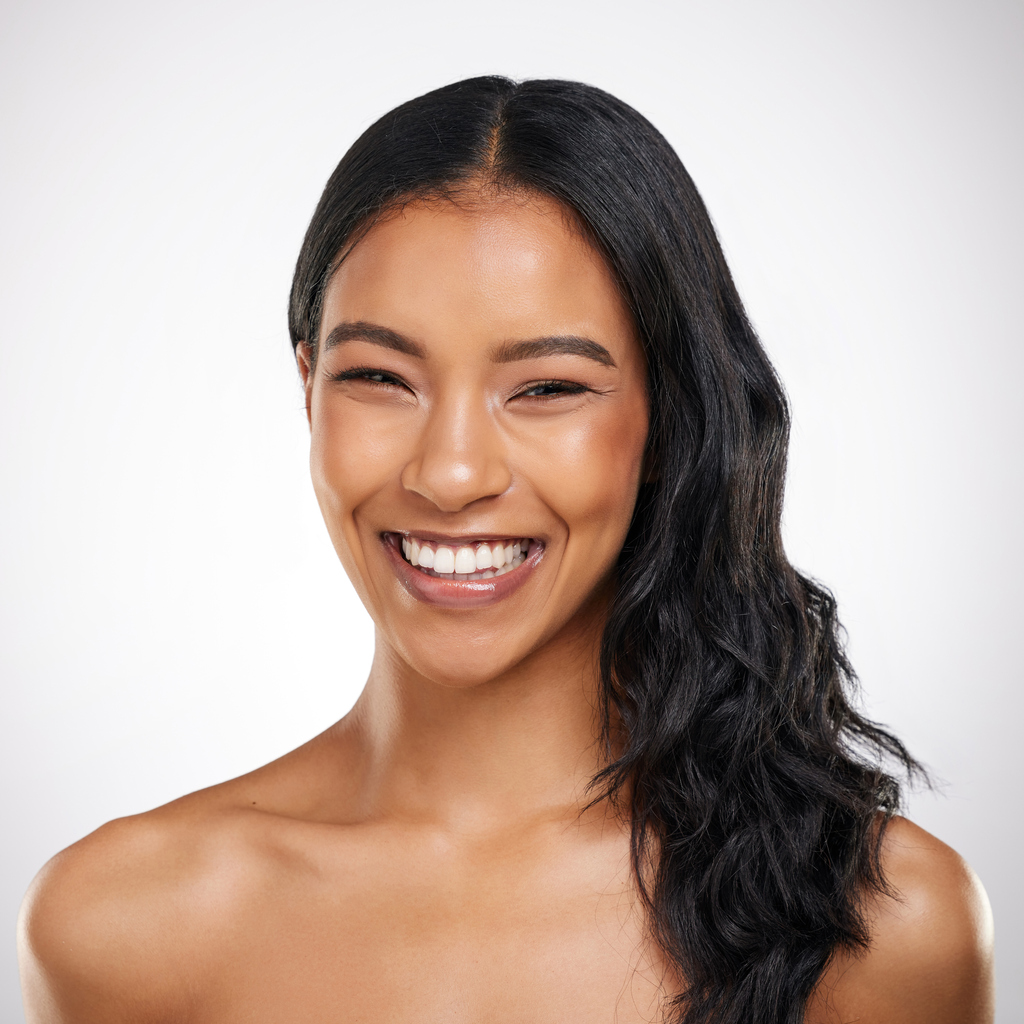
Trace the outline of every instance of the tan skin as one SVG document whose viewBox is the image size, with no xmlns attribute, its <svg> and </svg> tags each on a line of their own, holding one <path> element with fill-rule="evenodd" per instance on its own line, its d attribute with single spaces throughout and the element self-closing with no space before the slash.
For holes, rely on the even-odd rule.
<svg viewBox="0 0 1024 1024">
<path fill-rule="evenodd" d="M 41 872 L 26 901 L 20 931 L 24 988 L 29 1024 L 147 1022 L 577 1022 L 658 1020 L 661 1001 L 681 985 L 647 938 L 629 877 L 628 828 L 605 803 L 585 811 L 588 781 L 598 766 L 596 651 L 612 576 L 642 476 L 647 417 L 644 359 L 629 315 L 605 265 L 555 204 L 538 196 L 479 196 L 462 203 L 413 204 L 376 225 L 347 258 L 328 286 L 319 351 L 298 347 L 312 435 L 310 468 L 333 545 L 376 624 L 376 654 L 365 689 L 352 713 L 305 746 L 256 772 L 136 817 L 112 822 L 58 856 Z M 810 1022 L 991 1022 L 991 919 L 982 889 L 956 853 L 907 821 L 897 820 L 885 840 L 885 868 L 901 899 L 871 899 L 872 951 L 837 957 L 807 1013 Z M 402 533 L 445 539 L 534 538 L 543 554 L 515 590 L 481 606 L 445 605 L 409 591 L 385 538 Z M 512 345 L 549 338 L 589 338 L 608 358 L 558 345 Z"/>
</svg>

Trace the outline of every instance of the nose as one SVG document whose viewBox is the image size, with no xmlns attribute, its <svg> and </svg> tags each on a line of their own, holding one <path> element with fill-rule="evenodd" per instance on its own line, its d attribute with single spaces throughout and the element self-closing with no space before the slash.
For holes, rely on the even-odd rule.
<svg viewBox="0 0 1024 1024">
<path fill-rule="evenodd" d="M 422 496 L 444 512 L 458 512 L 479 499 L 498 496 L 508 490 L 512 480 L 505 447 L 498 426 L 483 402 L 467 397 L 452 396 L 439 402 L 428 414 L 418 441 L 417 449 L 402 471 L 401 482 L 406 489 Z"/>
</svg>

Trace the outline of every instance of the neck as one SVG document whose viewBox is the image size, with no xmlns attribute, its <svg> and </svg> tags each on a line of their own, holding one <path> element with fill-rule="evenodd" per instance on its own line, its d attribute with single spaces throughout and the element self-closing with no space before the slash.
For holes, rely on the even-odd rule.
<svg viewBox="0 0 1024 1024">
<path fill-rule="evenodd" d="M 592 799 L 587 785 L 605 761 L 600 735 L 600 685 L 597 657 L 600 621 L 568 632 L 495 679 L 465 687 L 438 684 L 416 673 L 380 635 L 367 687 L 342 727 L 352 730 L 359 752 L 360 802 L 366 815 L 432 820 L 467 831 L 536 818 L 576 816 Z"/>
</svg>

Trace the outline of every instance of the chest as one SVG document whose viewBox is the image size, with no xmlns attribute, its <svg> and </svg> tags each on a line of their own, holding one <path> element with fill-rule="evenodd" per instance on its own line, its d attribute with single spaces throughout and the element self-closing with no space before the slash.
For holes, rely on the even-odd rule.
<svg viewBox="0 0 1024 1024">
<path fill-rule="evenodd" d="M 202 1024 L 341 1021 L 464 1022 L 622 1022 L 655 1020 L 666 991 L 660 959 L 652 952 L 626 863 L 599 857 L 541 861 L 513 852 L 465 861 L 420 855 L 390 857 L 378 847 L 374 859 L 349 858 L 345 871 L 283 878 L 262 893 L 253 892 L 222 948 L 226 952 L 203 1002 Z"/>
</svg>

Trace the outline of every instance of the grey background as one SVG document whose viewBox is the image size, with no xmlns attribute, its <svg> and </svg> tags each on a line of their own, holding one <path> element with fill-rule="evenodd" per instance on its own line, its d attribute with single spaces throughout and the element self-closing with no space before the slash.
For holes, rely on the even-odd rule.
<svg viewBox="0 0 1024 1024">
<path fill-rule="evenodd" d="M 796 417 L 786 531 L 793 561 L 835 588 L 870 714 L 894 726 L 947 783 L 943 796 L 911 795 L 910 815 L 965 854 L 984 880 L 996 909 L 1001 1021 L 1017 1019 L 1024 1008 L 1020 798 L 1021 443 L 1022 93 L 1024 5 L 1004 2 L 665 2 L 359 2 L 41 2 L 0 7 L 0 224 L 0 652 L 4 840 L 0 847 L 0 1021 L 21 1021 L 12 927 L 23 890 L 48 856 L 111 817 L 141 810 L 267 762 L 322 729 L 351 706 L 369 665 L 372 631 L 332 553 L 307 481 L 305 424 L 285 329 L 286 290 L 304 227 L 330 170 L 360 130 L 400 100 L 474 73 L 581 78 L 615 92 L 650 117 L 676 146 L 706 198 L 750 312 L 789 389 Z"/>
</svg>

